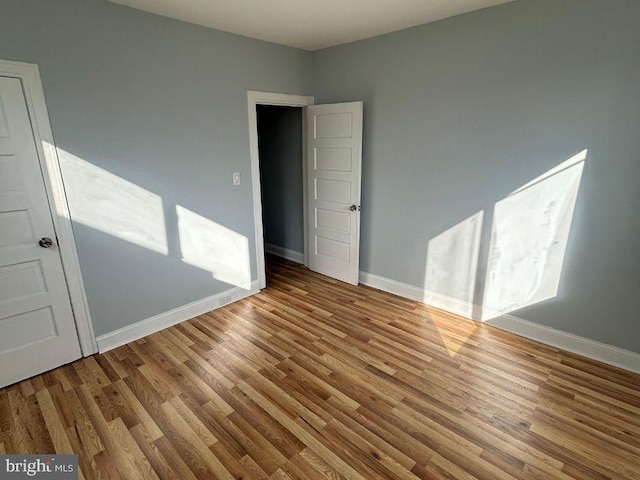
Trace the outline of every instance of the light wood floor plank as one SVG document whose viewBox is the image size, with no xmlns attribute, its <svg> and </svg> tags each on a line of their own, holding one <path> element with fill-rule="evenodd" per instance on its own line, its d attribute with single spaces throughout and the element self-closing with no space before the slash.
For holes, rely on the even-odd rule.
<svg viewBox="0 0 640 480">
<path fill-rule="evenodd" d="M 80 478 L 190 480 L 214 479 L 301 480 L 443 479 L 458 480 L 530 479 L 587 480 L 640 480 L 640 376 L 473 322 L 430 307 L 363 286 L 351 286 L 310 272 L 300 265 L 270 257 L 267 290 L 103 354 L 84 359 L 0 390 L 0 453 L 79 453 Z"/>
</svg>

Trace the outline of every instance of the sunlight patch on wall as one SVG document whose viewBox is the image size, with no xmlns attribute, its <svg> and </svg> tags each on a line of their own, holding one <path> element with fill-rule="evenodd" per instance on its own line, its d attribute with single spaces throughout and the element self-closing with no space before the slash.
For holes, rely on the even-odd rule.
<svg viewBox="0 0 640 480">
<path fill-rule="evenodd" d="M 468 307 L 463 307 L 458 304 L 454 307 L 455 313 L 471 318 L 472 313 L 481 235 L 484 211 L 480 211 L 430 240 L 428 244 L 427 259 L 425 273 L 424 289 L 429 293 L 433 292 L 453 298 L 468 303 Z"/>
<path fill-rule="evenodd" d="M 72 220 L 118 238 L 164 255 L 168 254 L 166 230 L 162 199 L 157 195 L 94 165 L 70 153 L 58 148 L 57 150 L 67 188 L 67 194 Z"/>
<path fill-rule="evenodd" d="M 177 204 L 176 209 L 178 220 L 179 241 L 183 262 L 210 272 L 217 280 L 249 290 L 251 281 L 249 246 L 247 238 L 209 219 L 195 213 Z"/>
<path fill-rule="evenodd" d="M 483 304 L 486 310 L 481 320 L 485 321 L 504 313 L 508 313 L 553 297 L 557 295 L 571 223 L 587 152 L 585 150 L 513 192 L 495 205 Z M 486 313 L 488 309 L 494 313 Z"/>
</svg>

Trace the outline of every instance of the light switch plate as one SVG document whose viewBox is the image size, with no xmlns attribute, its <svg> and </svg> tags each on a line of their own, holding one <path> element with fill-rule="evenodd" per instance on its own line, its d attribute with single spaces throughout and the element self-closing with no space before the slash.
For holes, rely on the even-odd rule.
<svg viewBox="0 0 640 480">
<path fill-rule="evenodd" d="M 240 177 L 240 172 L 233 172 L 233 185 L 236 186 L 240 185 L 241 182 Z"/>
</svg>

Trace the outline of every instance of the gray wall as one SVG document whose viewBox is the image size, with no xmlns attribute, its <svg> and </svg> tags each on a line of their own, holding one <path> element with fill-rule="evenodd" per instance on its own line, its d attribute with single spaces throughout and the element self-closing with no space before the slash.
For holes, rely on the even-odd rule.
<svg viewBox="0 0 640 480">
<path fill-rule="evenodd" d="M 249 255 L 251 279 L 257 279 L 251 189 L 246 90 L 255 90 L 299 94 L 310 94 L 312 65 L 310 53 L 203 28 L 130 9 L 101 0 L 2 0 L 0 19 L 0 55 L 2 59 L 38 63 L 40 70 L 56 143 L 61 153 L 80 261 L 95 331 L 99 335 L 231 288 L 234 282 L 217 280 L 211 265 L 192 266 L 181 258 L 199 253 L 183 251 L 187 235 L 179 236 L 175 207 L 179 205 L 237 234 L 233 239 L 245 237 L 244 256 Z M 152 210 L 139 206 L 150 227 L 140 231 L 135 219 L 120 224 L 117 217 L 126 215 L 126 208 L 150 197 L 161 200 Z M 108 198 L 124 203 L 123 209 L 109 213 Z M 242 186 L 232 187 L 232 172 L 241 172 Z M 141 245 L 157 242 L 166 247 L 153 250 Z M 97 192 L 99 196 L 88 201 L 83 195 Z M 162 237 L 166 228 L 166 238 L 135 238 L 141 236 Z M 95 184 L 88 190 L 85 179 Z"/>
<path fill-rule="evenodd" d="M 485 211 L 474 299 L 481 302 L 495 204 L 520 187 L 583 149 L 588 149 L 557 296 L 510 313 L 528 320 L 640 353 L 640 225 L 638 214 L 640 207 L 640 2 L 633 0 L 518 0 L 518 1 L 364 41 L 322 50 L 314 54 L 314 93 L 317 103 L 363 100 L 365 107 L 362 210 L 361 270 L 423 288 L 429 241 L 478 211 Z"/>
<path fill-rule="evenodd" d="M 317 103 L 363 100 L 365 104 L 361 270 L 424 288 L 429 242 L 479 211 L 484 212 L 473 301 L 482 301 L 495 205 L 515 190 L 583 149 L 588 149 L 557 295 L 511 313 L 538 323 L 640 352 L 640 264 L 639 247 L 640 109 L 640 3 L 635 0 L 523 0 L 312 54 L 186 24 L 98 0 L 3 0 L 0 21 L 0 58 L 39 64 L 55 137 L 60 152 L 91 314 L 98 335 L 228 289 L 234 280 L 224 281 L 215 266 L 184 262 L 200 252 L 185 249 L 185 242 L 210 248 L 198 235 L 198 226 L 214 225 L 222 246 L 246 242 L 236 254 L 248 256 L 251 280 L 256 274 L 246 103 L 246 90 L 304 94 L 315 93 Z M 195 213 L 181 220 L 194 227 L 180 234 L 177 206 Z M 240 171 L 243 185 L 233 188 L 230 175 Z M 129 206 L 137 217 L 125 218 Z"/>
<path fill-rule="evenodd" d="M 302 148 L 302 108 L 259 105 L 257 111 L 263 214 L 264 234 L 265 242 L 298 252 L 304 252 Z"/>
</svg>

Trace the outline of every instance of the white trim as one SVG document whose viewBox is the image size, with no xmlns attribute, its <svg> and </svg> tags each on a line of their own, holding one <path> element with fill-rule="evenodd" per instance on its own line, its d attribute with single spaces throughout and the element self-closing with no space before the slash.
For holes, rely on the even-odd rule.
<svg viewBox="0 0 640 480">
<path fill-rule="evenodd" d="M 279 246 L 274 244 L 266 243 L 265 248 L 266 252 L 289 260 L 297 263 L 304 264 L 305 257 L 304 253 L 300 252 L 290 249 Z"/>
<path fill-rule="evenodd" d="M 76 248 L 76 244 L 71 222 L 64 185 L 51 128 L 38 66 L 34 64 L 19 62 L 0 60 L 0 75 L 21 79 L 41 167 L 44 173 L 45 187 L 50 204 L 56 209 L 52 218 L 59 242 L 59 249 L 75 319 L 79 341 L 83 356 L 88 356 L 97 352 L 97 346 L 90 315 Z"/>
<path fill-rule="evenodd" d="M 259 291 L 257 281 L 252 281 L 248 290 L 240 287 L 235 287 L 217 294 L 188 304 L 160 314 L 97 337 L 99 352 L 103 353 L 141 338 L 216 309 L 233 302 L 252 295 Z"/>
<path fill-rule="evenodd" d="M 423 302 L 424 295 L 424 291 L 420 288 L 366 272 L 360 271 L 359 274 L 359 280 L 362 284 L 415 301 Z"/>
<path fill-rule="evenodd" d="M 598 361 L 636 373 L 640 373 L 640 354 L 593 340 L 532 322 L 509 314 L 504 314 L 483 323 L 485 323 L 495 327 L 536 341 L 590 358 Z"/>
<path fill-rule="evenodd" d="M 308 122 L 306 113 L 304 110 L 302 113 L 302 181 L 303 193 L 303 261 L 303 265 L 309 267 L 309 257 L 310 253 L 307 247 L 308 243 L 309 230 L 308 215 L 308 203 L 309 199 L 308 194 L 308 169 L 307 142 Z"/>
<path fill-rule="evenodd" d="M 257 105 L 274 105 L 296 107 L 304 107 L 314 104 L 314 97 L 310 96 L 291 95 L 265 92 L 247 91 L 249 137 L 250 149 L 254 221 L 258 283 L 260 289 L 266 288 L 266 280 L 264 250 L 264 242 L 262 210 L 260 176 L 257 122 L 257 114 L 256 109 Z M 305 131 L 303 127 L 303 143 Z"/>
<path fill-rule="evenodd" d="M 542 325 L 508 314 L 504 314 L 444 295 L 366 272 L 360 271 L 360 282 L 371 287 L 438 308 L 461 316 L 468 319 L 484 323 L 508 332 L 551 346 L 574 353 L 617 367 L 640 374 L 640 354 Z M 491 320 L 481 322 L 481 318 L 491 318 Z"/>
</svg>

